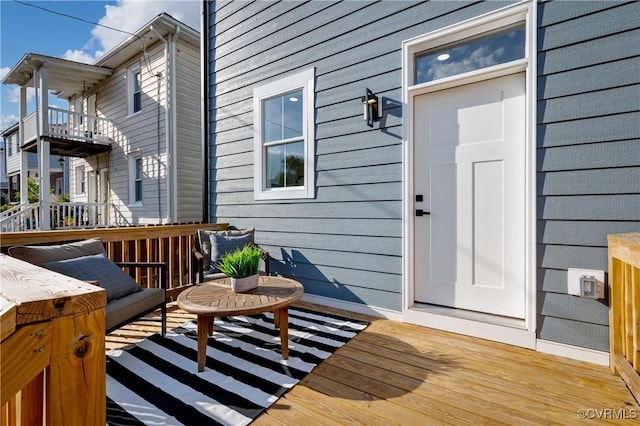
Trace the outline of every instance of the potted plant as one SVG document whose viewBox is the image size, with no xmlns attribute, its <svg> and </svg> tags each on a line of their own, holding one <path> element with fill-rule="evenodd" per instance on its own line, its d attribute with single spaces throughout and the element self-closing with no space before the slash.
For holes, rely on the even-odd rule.
<svg viewBox="0 0 640 426">
<path fill-rule="evenodd" d="M 242 292 L 250 290 L 258 286 L 258 274 L 259 266 L 264 254 L 263 250 L 256 246 L 250 244 L 238 249 L 225 253 L 215 265 L 217 269 L 226 275 L 231 278 L 231 287 L 234 292 Z"/>
</svg>

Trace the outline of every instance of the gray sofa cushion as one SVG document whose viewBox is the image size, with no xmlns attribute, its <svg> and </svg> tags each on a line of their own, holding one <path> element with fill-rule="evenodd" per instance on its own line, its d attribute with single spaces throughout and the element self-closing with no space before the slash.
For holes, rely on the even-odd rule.
<svg viewBox="0 0 640 426">
<path fill-rule="evenodd" d="M 46 268 L 83 281 L 98 281 L 98 285 L 106 290 L 108 302 L 121 298 L 135 292 L 143 290 L 130 276 L 108 258 L 103 252 L 99 254 L 42 263 L 41 266 Z"/>
<path fill-rule="evenodd" d="M 204 259 L 203 262 L 203 271 L 210 271 L 212 260 L 212 256 L 211 235 L 215 235 L 229 237 L 235 237 L 249 235 L 250 237 L 250 243 L 254 243 L 254 228 L 251 228 L 243 230 L 227 230 L 221 231 L 199 230 L 197 232 L 200 249 Z M 218 259 L 221 254 L 219 256 L 213 257 L 213 263 Z"/>
<path fill-rule="evenodd" d="M 110 330 L 116 326 L 127 322 L 143 313 L 153 309 L 165 302 L 165 290 L 161 288 L 145 288 L 138 292 L 129 294 L 126 298 L 119 299 L 109 302 L 106 306 L 105 313 L 106 329 Z"/>
<path fill-rule="evenodd" d="M 14 257 L 36 265 L 42 266 L 43 263 L 75 258 L 88 255 L 105 254 L 104 248 L 100 239 L 96 238 L 87 240 L 56 245 L 40 246 L 15 246 L 8 249 L 9 254 Z"/>
</svg>

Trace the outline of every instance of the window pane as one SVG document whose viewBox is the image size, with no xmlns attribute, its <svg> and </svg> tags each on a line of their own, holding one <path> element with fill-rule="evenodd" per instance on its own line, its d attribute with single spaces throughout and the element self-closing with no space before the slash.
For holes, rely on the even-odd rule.
<svg viewBox="0 0 640 426">
<path fill-rule="evenodd" d="M 139 92 L 141 87 L 140 82 L 140 71 L 135 71 L 133 75 L 134 79 L 134 92 Z"/>
<path fill-rule="evenodd" d="M 524 58 L 525 54 L 525 28 L 523 24 L 483 35 L 477 38 L 448 45 L 415 57 L 415 84 L 427 82 L 443 78 Z"/>
<path fill-rule="evenodd" d="M 134 113 L 141 110 L 141 74 L 139 69 L 129 70 L 129 76 L 130 80 L 129 85 L 130 95 L 129 99 L 130 103 L 130 113 Z"/>
<path fill-rule="evenodd" d="M 277 145 L 275 146 L 270 146 L 266 148 L 266 187 L 269 188 L 284 187 L 284 145 Z"/>
<path fill-rule="evenodd" d="M 282 97 L 276 97 L 264 101 L 263 116 L 264 142 L 270 142 L 282 140 L 282 117 L 283 113 L 282 108 Z"/>
<path fill-rule="evenodd" d="M 136 181 L 135 184 L 135 201 L 137 202 L 142 201 L 142 182 L 140 181 Z"/>
<path fill-rule="evenodd" d="M 302 136 L 303 112 L 303 94 L 302 89 L 276 97 L 265 100 L 263 108 L 263 121 L 264 137 L 263 142 L 267 143 Z"/>
<path fill-rule="evenodd" d="M 266 187 L 269 188 L 304 186 L 304 142 L 297 142 L 293 143 L 266 147 L 266 174 L 267 176 Z"/>
<path fill-rule="evenodd" d="M 141 107 L 141 102 L 140 104 L 141 96 L 140 92 L 136 93 L 135 93 L 133 97 L 133 112 L 137 112 L 140 111 Z"/>
<path fill-rule="evenodd" d="M 142 201 L 142 179 L 143 175 L 142 164 L 142 158 L 135 158 L 135 165 L 134 163 L 135 168 L 134 189 L 134 202 L 138 202 Z"/>
<path fill-rule="evenodd" d="M 302 136 L 303 108 L 302 109 L 303 94 L 302 89 L 301 90 L 284 95 L 283 99 L 284 109 L 284 132 L 283 139 L 287 139 Z"/>
</svg>

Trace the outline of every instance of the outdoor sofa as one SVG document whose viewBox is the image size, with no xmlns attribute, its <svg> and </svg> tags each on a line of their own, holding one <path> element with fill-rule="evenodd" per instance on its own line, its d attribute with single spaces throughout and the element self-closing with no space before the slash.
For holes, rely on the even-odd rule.
<svg viewBox="0 0 640 426">
<path fill-rule="evenodd" d="M 113 262 L 108 258 L 102 242 L 99 238 L 54 245 L 22 245 L 10 247 L 8 251 L 10 256 L 77 279 L 98 285 L 107 291 L 107 304 L 105 310 L 105 322 L 107 334 L 158 309 L 161 309 L 162 335 L 166 334 L 166 265 L 161 262 Z M 134 279 L 121 268 L 150 268 L 157 271 L 158 288 L 145 288 L 136 283 Z"/>
</svg>

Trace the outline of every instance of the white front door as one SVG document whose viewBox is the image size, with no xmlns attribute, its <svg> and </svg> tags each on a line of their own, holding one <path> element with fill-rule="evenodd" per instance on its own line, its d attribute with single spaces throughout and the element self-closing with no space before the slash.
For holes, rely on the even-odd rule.
<svg viewBox="0 0 640 426">
<path fill-rule="evenodd" d="M 524 319 L 525 312 L 525 74 L 520 73 L 420 95 L 413 97 L 414 145 L 414 250 L 414 300 L 418 302 Z"/>
</svg>

